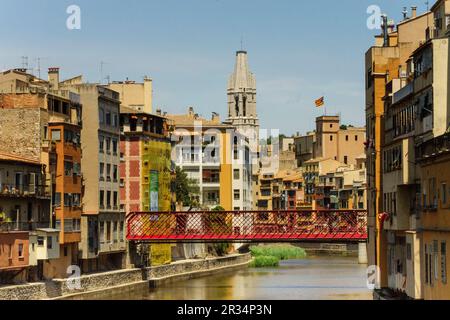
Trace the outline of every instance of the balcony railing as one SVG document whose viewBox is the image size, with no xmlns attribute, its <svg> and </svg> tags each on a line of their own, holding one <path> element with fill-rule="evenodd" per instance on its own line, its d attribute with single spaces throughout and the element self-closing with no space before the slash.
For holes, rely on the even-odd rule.
<svg viewBox="0 0 450 320">
<path fill-rule="evenodd" d="M 50 222 L 1 222 L 0 220 L 0 232 L 7 232 L 28 231 L 33 231 L 40 228 L 49 228 L 50 226 Z"/>
<path fill-rule="evenodd" d="M 220 179 L 218 178 L 203 178 L 202 180 L 204 184 L 220 184 Z"/>
<path fill-rule="evenodd" d="M 33 197 L 46 197 L 50 198 L 50 194 L 46 190 L 46 186 L 40 186 L 29 184 L 31 185 L 15 184 L 10 184 L 0 183 L 0 196 L 22 197 L 26 196 Z"/>
<path fill-rule="evenodd" d="M 423 160 L 427 158 L 435 156 L 442 153 L 450 151 L 450 133 L 446 134 L 438 137 L 428 141 L 418 146 L 417 157 L 419 160 Z"/>
</svg>

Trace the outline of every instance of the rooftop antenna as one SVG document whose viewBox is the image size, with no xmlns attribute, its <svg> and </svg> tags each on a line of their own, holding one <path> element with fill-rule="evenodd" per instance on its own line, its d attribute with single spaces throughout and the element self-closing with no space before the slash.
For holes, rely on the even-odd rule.
<svg viewBox="0 0 450 320">
<path fill-rule="evenodd" d="M 23 56 L 21 57 L 22 61 L 22 68 L 28 70 L 29 65 L 28 60 L 28 56 Z"/>
<path fill-rule="evenodd" d="M 102 84 L 102 82 L 104 79 L 103 75 L 104 65 L 108 64 L 106 63 L 108 62 L 101 61 L 100 64 L 100 84 Z"/>
<path fill-rule="evenodd" d="M 38 57 L 36 58 L 37 64 L 38 79 L 39 78 L 41 78 L 41 64 L 42 60 L 47 59 L 46 57 Z"/>
</svg>

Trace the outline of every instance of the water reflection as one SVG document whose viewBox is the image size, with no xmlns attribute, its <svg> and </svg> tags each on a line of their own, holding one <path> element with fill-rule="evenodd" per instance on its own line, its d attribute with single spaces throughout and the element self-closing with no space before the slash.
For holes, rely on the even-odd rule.
<svg viewBox="0 0 450 320">
<path fill-rule="evenodd" d="M 228 272 L 218 275 L 178 282 L 166 286 L 162 288 L 151 289 L 147 292 L 139 292 L 126 296 L 112 297 L 119 299 L 183 300 L 289 300 L 373 299 L 371 293 L 367 288 L 365 275 L 366 266 L 357 264 L 357 260 L 352 258 L 332 257 L 319 257 L 299 260 L 284 261 L 279 268 L 244 269 L 239 271 Z"/>
</svg>

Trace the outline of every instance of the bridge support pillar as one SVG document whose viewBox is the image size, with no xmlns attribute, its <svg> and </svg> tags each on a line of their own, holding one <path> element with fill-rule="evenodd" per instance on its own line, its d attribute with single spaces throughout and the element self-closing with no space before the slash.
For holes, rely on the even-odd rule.
<svg viewBox="0 0 450 320">
<path fill-rule="evenodd" d="M 360 242 L 358 245 L 358 260 L 359 264 L 366 264 L 368 263 L 367 252 L 367 246 L 366 242 Z"/>
</svg>

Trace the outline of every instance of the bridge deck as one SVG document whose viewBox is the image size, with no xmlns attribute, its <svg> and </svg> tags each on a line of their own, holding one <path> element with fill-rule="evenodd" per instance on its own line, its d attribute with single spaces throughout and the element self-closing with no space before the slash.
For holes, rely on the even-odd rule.
<svg viewBox="0 0 450 320">
<path fill-rule="evenodd" d="M 128 241 L 149 242 L 213 242 L 217 241 L 232 242 L 279 242 L 286 241 L 290 242 L 301 241 L 335 241 L 344 242 L 367 241 L 367 211 L 355 210 L 303 210 L 301 211 L 235 211 L 215 212 L 211 211 L 183 212 L 142 212 L 130 213 L 127 217 L 127 237 Z"/>
</svg>

